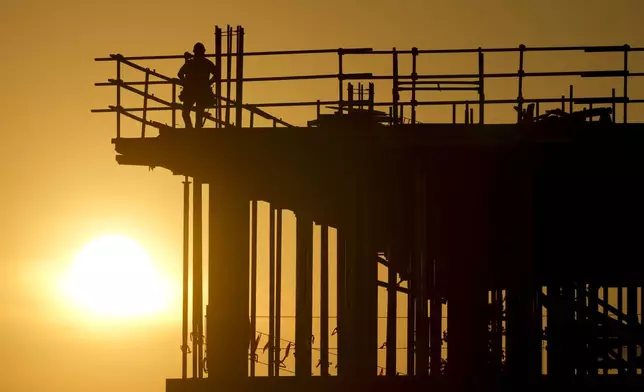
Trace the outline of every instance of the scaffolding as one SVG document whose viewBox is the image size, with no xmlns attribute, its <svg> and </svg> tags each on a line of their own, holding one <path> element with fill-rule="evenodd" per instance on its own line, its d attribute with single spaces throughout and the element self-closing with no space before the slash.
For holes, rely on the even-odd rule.
<svg viewBox="0 0 644 392">
<path fill-rule="evenodd" d="M 215 30 L 215 53 L 206 55 L 218 65 L 214 86 L 215 101 L 204 118 L 210 126 L 189 132 L 178 125 L 176 113 L 184 108 L 177 98 L 181 82 L 140 63 L 160 61 L 184 61 L 184 55 L 152 56 L 125 56 L 117 53 L 95 61 L 116 63 L 116 77 L 95 85 L 116 88 L 116 104 L 92 112 L 116 114 L 116 143 L 125 139 L 152 139 L 148 127 L 176 135 L 215 133 L 223 129 L 257 128 L 257 118 L 267 121 L 274 128 L 330 128 L 349 118 L 364 118 L 393 131 L 424 130 L 434 122 L 419 115 L 419 107 L 451 107 L 452 122 L 441 126 L 486 125 L 486 107 L 502 104 L 516 111 L 515 129 L 532 122 L 578 124 L 596 121 L 629 124 L 629 107 L 644 103 L 644 99 L 628 95 L 631 79 L 644 77 L 644 72 L 631 71 L 630 54 L 644 51 L 629 45 L 507 48 L 376 50 L 371 48 L 350 48 L 244 52 L 244 28 L 228 26 L 225 33 L 218 26 Z M 352 367 L 350 354 L 339 355 L 329 344 L 329 336 L 338 335 L 338 346 L 353 347 L 348 338 L 359 337 L 356 316 L 338 311 L 337 327 L 329 332 L 329 244 L 332 228 L 327 224 L 312 225 L 312 220 L 297 220 L 297 238 L 312 238 L 313 225 L 320 232 L 321 288 L 321 322 L 319 347 L 312 347 L 310 303 L 306 313 L 292 316 L 281 315 L 283 206 L 269 206 L 269 330 L 264 332 L 257 327 L 257 277 L 258 201 L 250 201 L 250 336 L 248 340 L 248 376 L 256 377 L 256 363 L 267 365 L 269 378 L 285 373 L 311 376 L 312 351 L 320 352 L 316 367 L 322 376 L 330 376 L 336 368 L 339 374 L 359 375 L 374 369 L 379 376 L 449 376 L 445 352 L 448 338 L 444 306 L 449 302 L 436 280 L 436 261 L 412 262 L 406 271 L 392 261 L 411 256 L 392 246 L 372 260 L 388 269 L 387 282 L 376 279 L 378 287 L 387 290 L 387 341 L 377 349 L 386 351 L 386 363 L 375 363 L 369 348 L 359 347 L 351 355 L 370 352 L 365 368 Z M 629 282 L 540 282 L 537 292 L 520 292 L 534 297 L 526 299 L 496 283 L 486 287 L 485 316 L 487 329 L 485 367 L 495 378 L 523 372 L 506 366 L 506 340 L 530 343 L 527 354 L 510 353 L 511 357 L 532 360 L 528 367 L 556 377 L 613 375 L 640 375 L 644 367 L 642 351 L 644 340 L 641 317 L 644 295 L 640 285 Z M 188 378 L 188 356 L 192 354 L 192 377 L 200 380 L 209 369 L 202 310 L 202 179 L 193 179 L 193 251 L 194 269 L 192 333 L 188 333 L 188 303 L 190 182 L 186 174 L 184 185 L 182 379 Z M 244 103 L 244 84 L 308 81 L 327 80 L 337 84 L 337 100 Z M 334 73 L 301 75 L 244 77 L 244 59 L 249 57 L 322 56 L 337 55 L 337 68 Z M 609 53 L 621 55 L 623 61 L 616 68 L 542 72 L 526 71 L 526 53 L 576 53 L 586 56 Z M 571 84 L 567 95 L 540 99 L 526 96 L 525 80 L 560 77 L 592 79 L 612 78 L 622 85 L 604 96 L 577 96 Z M 478 73 L 424 73 L 418 59 L 424 56 L 448 56 L 458 54 L 475 55 Z M 344 72 L 348 56 L 380 56 L 391 60 L 391 74 Z M 518 324 L 526 307 L 533 307 L 530 316 L 540 318 L 536 339 L 512 332 L 507 336 L 508 322 Z M 309 107 L 316 117 L 300 127 L 268 112 L 271 108 L 290 108 Z M 497 54 L 517 55 L 517 72 L 486 72 L 487 57 Z M 415 178 L 409 192 L 415 198 L 409 210 L 427 216 L 427 183 Z M 516 80 L 516 96 L 488 100 L 490 80 Z M 420 100 L 422 92 L 472 92 L 472 100 Z M 428 233 L 427 222 L 413 220 L 414 256 L 421 253 Z M 311 292 L 300 288 L 312 285 L 310 273 L 297 267 L 297 302 Z M 335 233 L 338 246 L 337 270 L 350 269 L 343 258 L 344 234 L 340 229 Z M 121 122 L 124 117 L 141 125 L 140 135 L 125 138 Z M 391 83 L 391 97 L 382 101 L 375 99 L 375 81 Z M 295 340 L 282 337 L 282 319 L 296 317 Z M 397 347 L 397 318 L 407 319 L 406 347 Z M 351 274 L 337 276 L 337 300 L 359 294 L 343 291 Z M 307 241 L 301 247 L 298 241 L 296 258 L 310 261 L 313 245 Z M 143 99 L 141 107 L 123 107 L 123 93 L 130 93 Z M 400 318 L 396 305 L 398 293 L 408 296 L 407 315 Z M 170 112 L 169 124 L 149 119 L 154 112 Z M 292 369 L 284 364 L 296 346 L 302 347 Z M 406 372 L 399 372 L 397 354 L 401 350 L 406 356 Z M 124 81 L 124 69 L 136 70 L 137 79 Z M 151 94 L 151 86 L 165 86 L 165 96 Z M 400 71 L 403 60 L 412 64 L 410 73 Z M 262 349 L 268 351 L 266 363 L 256 353 Z M 560 106 L 554 110 L 542 110 L 544 105 Z M 532 363 L 545 358 L 546 365 Z"/>
</svg>

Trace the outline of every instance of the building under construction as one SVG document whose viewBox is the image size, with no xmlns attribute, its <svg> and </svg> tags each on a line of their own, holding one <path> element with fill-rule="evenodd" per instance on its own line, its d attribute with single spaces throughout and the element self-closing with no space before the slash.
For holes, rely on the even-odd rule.
<svg viewBox="0 0 644 392">
<path fill-rule="evenodd" d="M 184 220 L 182 378 L 167 380 L 167 392 L 209 391 L 452 390 L 537 390 L 557 386 L 595 389 L 633 390 L 644 386 L 644 327 L 642 323 L 644 260 L 641 241 L 644 218 L 644 125 L 627 121 L 644 100 L 629 97 L 628 90 L 644 73 L 631 70 L 628 62 L 644 50 L 626 45 L 608 46 L 377 50 L 370 48 L 244 52 L 244 28 L 216 28 L 213 58 L 217 68 L 213 102 L 202 129 L 184 129 L 176 119 L 183 106 L 177 97 L 181 87 L 178 80 L 155 70 L 159 61 L 180 65 L 185 55 L 133 57 L 114 54 L 96 61 L 115 63 L 116 77 L 96 84 L 116 89 L 116 103 L 98 111 L 116 114 L 115 146 L 118 164 L 165 168 L 184 179 Z M 243 97 L 248 84 L 296 82 L 311 79 L 337 84 L 337 99 L 249 104 Z M 244 59 L 277 56 L 337 56 L 337 67 L 330 74 L 244 77 Z M 576 97 L 572 87 L 552 98 L 529 98 L 526 80 L 561 77 L 610 80 L 615 86 L 603 96 Z M 613 69 L 534 72 L 524 65 L 526 56 L 572 52 L 588 57 L 609 54 L 618 59 Z M 460 74 L 425 74 L 418 60 L 424 56 L 470 55 L 477 71 Z M 287 281 L 282 271 L 283 248 L 293 241 L 284 238 L 283 218 L 288 210 L 296 216 L 295 282 Z M 390 74 L 347 73 L 346 62 L 355 56 L 374 56 L 389 63 Z M 268 290 L 258 290 L 258 233 L 268 230 Z M 487 59 L 497 54 L 514 55 L 517 71 L 505 73 L 486 72 Z M 287 107 L 310 108 L 309 122 L 299 127 L 269 111 Z M 512 98 L 488 99 L 490 82 L 516 80 Z M 284 286 L 295 286 L 294 328 L 285 329 Z M 486 109 L 506 106 L 514 121 L 504 124 L 486 122 Z M 422 116 L 422 109 L 441 106 L 452 113 L 452 121 L 434 122 Z M 423 100 L 453 91 L 470 96 L 462 100 Z M 258 202 L 269 203 L 268 224 L 258 223 Z M 257 315 L 257 298 L 268 298 L 268 315 Z M 136 125 L 137 134 L 126 135 L 126 122 Z M 258 328 L 258 318 L 265 316 L 267 329 Z M 390 86 L 376 94 L 375 82 Z M 166 122 L 151 119 L 164 112 Z"/>
</svg>

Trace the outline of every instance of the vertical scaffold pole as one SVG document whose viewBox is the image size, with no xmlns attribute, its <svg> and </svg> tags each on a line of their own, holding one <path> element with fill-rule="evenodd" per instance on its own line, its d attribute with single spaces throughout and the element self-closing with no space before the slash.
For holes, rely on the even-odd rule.
<svg viewBox="0 0 644 392">
<path fill-rule="evenodd" d="M 624 292 L 624 288 L 621 286 L 617 286 L 617 295 L 618 321 L 620 325 L 624 322 L 624 300 L 623 296 Z M 617 361 L 618 371 L 619 376 L 623 376 L 626 370 L 621 361 Z M 618 353 L 617 358 L 624 358 L 623 344 L 618 345 Z"/>
<path fill-rule="evenodd" d="M 257 291 L 257 232 L 257 218 L 258 208 L 257 201 L 254 199 L 251 203 L 251 259 L 250 296 L 250 328 L 253 338 L 256 333 L 256 313 Z M 251 342 L 250 365 L 250 376 L 255 377 L 255 356 L 257 347 L 254 340 Z"/>
<path fill-rule="evenodd" d="M 122 84 L 121 75 L 121 65 L 120 56 L 119 54 L 116 64 L 116 78 L 117 82 L 116 95 L 116 105 L 117 109 L 116 116 L 116 137 L 118 140 L 121 136 L 121 111 L 120 113 L 121 107 L 121 82 Z"/>
<path fill-rule="evenodd" d="M 202 355 L 202 338 L 203 336 L 202 309 L 203 298 L 202 287 L 203 282 L 202 273 L 202 184 L 198 179 L 194 179 L 193 192 L 193 330 L 192 334 L 193 346 L 193 378 L 203 378 Z"/>
<path fill-rule="evenodd" d="M 349 370 L 349 358 L 351 352 L 347 338 L 349 336 L 347 327 L 346 316 L 348 312 L 346 288 L 346 245 L 344 231 L 339 229 L 336 234 L 337 252 L 337 266 L 336 270 L 337 290 L 337 317 L 336 322 L 338 347 L 336 360 L 337 362 L 338 376 L 346 376 Z"/>
<path fill-rule="evenodd" d="M 393 48 L 392 58 L 393 62 L 392 66 L 393 70 L 392 74 L 393 74 L 392 99 L 393 112 L 392 115 L 394 124 L 398 124 L 398 106 L 399 98 L 398 89 L 399 85 L 398 74 L 398 54 L 396 48 Z"/>
<path fill-rule="evenodd" d="M 188 305 L 189 267 L 189 234 L 190 194 L 190 182 L 186 176 L 183 182 L 183 197 L 184 201 L 183 208 L 183 256 L 182 291 L 182 343 L 181 347 L 182 353 L 182 378 L 187 379 L 188 336 Z"/>
<path fill-rule="evenodd" d="M 630 325 L 634 329 L 639 326 L 638 313 L 638 300 L 637 285 L 629 284 L 626 289 L 627 325 Z M 632 337 L 628 342 L 627 349 L 628 366 L 627 373 L 629 377 L 634 378 L 637 374 L 637 357 L 638 345 Z"/>
<path fill-rule="evenodd" d="M 236 126 L 240 129 L 242 126 L 243 102 L 243 65 L 244 43 L 244 28 L 240 26 L 237 26 L 237 38 L 236 65 Z"/>
<path fill-rule="evenodd" d="M 295 363 L 295 377 L 307 377 L 311 375 L 311 367 L 312 359 L 311 355 L 312 317 L 312 279 L 313 275 L 312 270 L 312 221 L 304 214 L 296 215 L 296 298 L 295 298 L 297 313 L 295 319 L 295 347 L 296 352 Z"/>
<path fill-rule="evenodd" d="M 221 128 L 222 112 L 221 94 L 222 90 L 221 82 L 222 70 L 222 66 L 221 62 L 222 56 L 222 31 L 220 27 L 215 27 L 215 59 L 216 65 L 215 86 L 216 104 L 215 106 L 217 122 L 216 127 Z"/>
<path fill-rule="evenodd" d="M 339 100 L 338 108 L 339 106 L 339 112 L 342 113 L 343 111 L 344 104 L 343 99 L 343 77 L 344 79 L 343 72 L 343 49 L 339 47 L 338 52 L 338 82 L 339 90 L 338 88 Z"/>
<path fill-rule="evenodd" d="M 148 93 L 149 91 L 149 80 L 150 74 L 149 69 L 146 69 L 145 75 L 144 96 L 143 105 L 142 122 L 141 137 L 145 139 L 145 132 L 147 120 Z"/>
<path fill-rule="evenodd" d="M 225 115 L 225 123 L 228 127 L 230 123 L 230 99 L 231 95 L 232 73 L 232 67 L 233 45 L 233 30 L 232 26 L 228 25 L 227 27 L 226 40 L 227 45 L 226 52 L 226 92 Z"/>
<path fill-rule="evenodd" d="M 623 107 L 623 119 L 624 125 L 628 123 L 628 76 L 629 72 L 628 61 L 628 56 L 630 49 L 630 45 L 624 45 L 624 51 L 623 60 L 624 66 L 623 89 L 624 100 Z M 630 357 L 629 360 L 630 362 Z"/>
<path fill-rule="evenodd" d="M 479 104 L 479 124 L 484 124 L 484 115 L 485 99 L 484 80 L 485 82 L 484 73 L 485 75 L 484 68 L 484 54 L 481 48 L 479 46 L 478 59 L 478 68 L 479 78 L 478 82 Z"/>
<path fill-rule="evenodd" d="M 321 260 L 321 269 L 320 276 L 321 294 L 320 327 L 320 356 L 321 376 L 329 376 L 329 303 L 328 298 L 329 294 L 328 259 L 328 226 L 323 224 L 320 225 L 321 235 Z"/>
<path fill-rule="evenodd" d="M 275 342 L 275 265 L 275 208 L 271 205 L 269 209 L 269 333 L 268 356 L 268 376 L 272 377 L 275 372 L 274 366 L 275 366 L 274 348 Z"/>
<path fill-rule="evenodd" d="M 172 128 L 176 128 L 176 83 L 173 82 L 172 85 L 172 121 Z"/>
<path fill-rule="evenodd" d="M 386 376 L 396 376 L 397 326 L 397 273 L 393 266 L 394 260 L 398 255 L 397 248 L 394 249 L 390 249 L 386 256 L 387 260 L 388 279 L 387 282 L 387 295 L 386 344 Z"/>
<path fill-rule="evenodd" d="M 412 49 L 412 80 L 411 103 L 411 123 L 414 124 L 416 123 L 416 108 L 417 104 L 416 97 L 416 92 L 417 70 L 417 64 L 418 48 L 414 47 Z"/>
<path fill-rule="evenodd" d="M 519 120 L 516 122 L 521 122 L 523 118 L 523 79 L 525 74 L 524 69 L 524 61 L 525 45 L 521 44 L 519 47 L 519 59 L 518 82 L 518 94 L 517 98 L 518 106 L 517 104 L 518 111 L 517 115 Z"/>
<path fill-rule="evenodd" d="M 415 213 L 416 217 L 415 222 L 414 255 L 412 261 L 412 275 L 417 283 L 413 287 L 416 300 L 415 306 L 416 316 L 416 345 L 415 349 L 416 353 L 416 375 L 420 377 L 427 377 L 429 366 L 429 354 L 428 350 L 429 344 L 428 310 L 427 281 L 428 279 L 427 268 L 429 264 L 427 260 L 427 213 L 426 208 L 427 190 L 426 177 L 424 173 L 419 169 L 416 175 L 415 198 Z"/>
<path fill-rule="evenodd" d="M 276 236 L 275 253 L 275 269 L 276 267 L 275 276 L 275 336 L 274 340 L 275 344 L 274 360 L 275 370 L 275 376 L 279 376 L 280 363 L 281 331 L 281 303 L 282 259 L 282 218 L 283 212 L 281 209 L 277 209 L 276 225 L 275 232 Z"/>
<path fill-rule="evenodd" d="M 616 123 L 616 90 L 614 87 L 612 90 L 612 98 L 611 103 L 612 113 L 612 117 L 613 123 Z"/>
</svg>

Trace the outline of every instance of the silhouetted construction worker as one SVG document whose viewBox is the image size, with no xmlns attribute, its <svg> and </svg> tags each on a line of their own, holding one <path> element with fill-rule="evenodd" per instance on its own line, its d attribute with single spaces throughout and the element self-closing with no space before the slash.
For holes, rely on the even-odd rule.
<svg viewBox="0 0 644 392">
<path fill-rule="evenodd" d="M 195 124 L 196 128 L 201 128 L 203 123 L 203 114 L 205 107 L 210 105 L 213 101 L 213 94 L 211 86 L 215 80 L 216 68 L 215 64 L 205 57 L 205 46 L 199 42 L 194 45 L 193 51 L 195 55 L 190 58 L 186 57 L 186 61 L 179 71 L 178 76 L 182 83 L 183 89 L 180 98 L 183 102 L 183 109 L 182 114 L 186 128 L 192 128 L 190 113 L 192 106 L 195 105 L 196 113 Z"/>
</svg>

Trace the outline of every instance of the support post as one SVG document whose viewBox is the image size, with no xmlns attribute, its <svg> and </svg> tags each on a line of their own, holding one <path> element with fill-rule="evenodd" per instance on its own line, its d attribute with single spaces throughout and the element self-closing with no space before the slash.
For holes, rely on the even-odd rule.
<svg viewBox="0 0 644 392">
<path fill-rule="evenodd" d="M 634 330 L 639 327 L 638 312 L 638 304 L 637 285 L 629 284 L 627 288 L 627 325 Z M 634 378 L 637 374 L 637 358 L 638 344 L 636 343 L 636 339 L 631 336 L 628 340 L 627 349 L 627 362 L 628 366 L 627 373 L 630 378 Z"/>
<path fill-rule="evenodd" d="M 624 322 L 624 297 L 623 293 L 625 288 L 621 285 L 617 287 L 617 307 L 618 311 L 617 318 L 620 325 Z M 618 356 L 617 354 L 618 359 L 617 363 L 618 369 L 618 373 L 620 376 L 624 376 L 626 370 L 621 363 L 621 361 L 624 357 L 623 343 L 618 346 Z"/>
<path fill-rule="evenodd" d="M 203 378 L 202 353 L 203 347 L 202 343 L 203 339 L 203 323 L 202 319 L 203 309 L 203 280 L 202 251 L 203 247 L 202 242 L 202 182 L 195 178 L 193 188 L 193 278 L 193 330 L 192 334 L 193 346 L 193 378 Z"/>
<path fill-rule="evenodd" d="M 329 284 L 328 273 L 329 263 L 328 256 L 328 226 L 324 224 L 320 225 L 321 237 L 320 243 L 321 251 L 320 285 L 321 289 L 320 332 L 320 358 L 321 376 L 329 376 L 329 303 L 328 299 L 329 293 Z"/>
<path fill-rule="evenodd" d="M 249 250 L 250 235 L 249 225 L 250 217 L 249 198 L 244 190 L 229 185 L 235 181 L 226 181 L 222 183 L 211 181 L 209 207 L 209 277 L 208 352 L 209 378 L 220 380 L 242 380 L 248 377 L 248 349 L 251 332 L 249 317 Z"/>
<path fill-rule="evenodd" d="M 609 299 L 609 287 L 603 285 L 602 290 L 602 298 L 604 303 L 603 310 L 603 318 L 606 319 L 609 317 L 608 307 L 607 304 L 610 304 Z M 608 354 L 608 350 L 604 350 L 602 358 L 603 360 L 603 374 L 604 376 L 608 375 L 610 367 L 608 364 L 610 359 Z M 610 332 L 610 328 L 607 323 L 603 323 L 602 336 L 603 340 L 608 338 Z"/>
<path fill-rule="evenodd" d="M 250 288 L 250 328 L 252 337 L 251 341 L 250 364 L 250 376 L 255 377 L 255 358 L 257 347 L 254 338 L 257 332 L 256 323 L 257 282 L 257 232 L 257 220 L 258 206 L 256 200 L 251 200 L 251 245 Z"/>
<path fill-rule="evenodd" d="M 275 304 L 275 336 L 274 340 L 275 344 L 274 360 L 275 368 L 275 376 L 279 376 L 280 363 L 281 359 L 280 357 L 281 337 L 281 293 L 282 283 L 281 285 L 282 277 L 282 226 L 283 212 L 280 208 L 276 210 L 277 215 L 276 220 L 276 250 L 275 258 L 276 264 L 275 289 L 276 293 Z"/>
<path fill-rule="evenodd" d="M 189 235 L 190 195 L 190 183 L 186 175 L 183 182 L 183 253 L 182 284 L 182 343 L 181 347 L 182 355 L 182 378 L 187 379 L 187 364 L 189 348 L 188 345 L 188 305 L 189 267 Z"/>
<path fill-rule="evenodd" d="M 387 316 L 386 339 L 386 376 L 396 376 L 397 338 L 397 274 L 394 268 L 394 263 L 398 262 L 398 252 L 396 247 L 388 252 L 387 257 L 388 267 L 387 294 Z"/>
<path fill-rule="evenodd" d="M 407 348 L 406 352 L 407 356 L 407 375 L 412 377 L 415 373 L 415 347 L 416 343 L 415 334 L 415 314 L 414 287 L 415 283 L 411 277 L 408 281 L 408 292 L 407 315 Z"/>
<path fill-rule="evenodd" d="M 297 237 L 296 244 L 297 251 L 296 260 L 296 319 L 295 342 L 295 371 L 296 377 L 307 377 L 311 375 L 311 347 L 312 325 L 312 222 L 305 215 L 298 215 L 296 222 Z"/>
<path fill-rule="evenodd" d="M 344 233 L 344 228 L 337 230 L 337 306 L 337 340 L 338 344 L 337 357 L 338 376 L 344 376 L 347 374 L 350 361 L 350 352 L 349 343 L 347 338 L 349 333 L 346 321 L 346 316 L 348 312 L 346 293 L 346 239 Z"/>
<path fill-rule="evenodd" d="M 269 209 L 269 334 L 268 357 L 268 376 L 270 377 L 274 376 L 275 370 L 275 352 L 274 348 L 276 340 L 275 335 L 275 264 L 275 208 L 271 205 Z"/>
<path fill-rule="evenodd" d="M 412 262 L 412 276 L 416 283 L 414 289 L 416 300 L 416 367 L 416 376 L 423 377 L 427 376 L 429 365 L 429 354 L 428 350 L 429 344 L 428 314 L 427 303 L 427 291 L 426 287 L 428 278 L 427 273 L 427 229 L 426 225 L 427 219 L 426 201 L 427 197 L 426 190 L 426 176 L 419 170 L 416 175 L 415 198 L 415 237 L 414 256 Z"/>
</svg>

